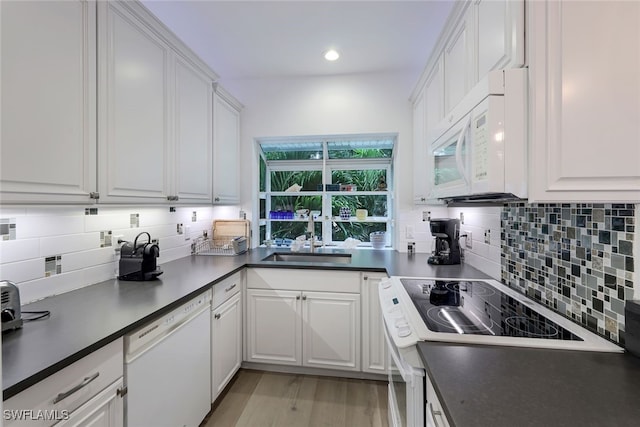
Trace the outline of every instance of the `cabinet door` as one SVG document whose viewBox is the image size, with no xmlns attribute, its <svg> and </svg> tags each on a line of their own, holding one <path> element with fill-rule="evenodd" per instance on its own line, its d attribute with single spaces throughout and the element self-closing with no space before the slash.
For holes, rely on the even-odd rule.
<svg viewBox="0 0 640 427">
<path fill-rule="evenodd" d="M 426 120 L 424 129 L 426 141 L 428 145 L 435 141 L 441 135 L 437 133 L 436 127 L 444 117 L 444 83 L 443 60 L 441 58 L 431 72 L 426 80 L 424 92 L 425 100 L 425 114 Z"/>
<path fill-rule="evenodd" d="M 640 2 L 562 2 L 550 1 L 546 2 L 528 2 L 528 23 L 530 66 L 530 136 L 532 155 L 530 166 L 530 201 L 640 201 L 640 101 Z"/>
<path fill-rule="evenodd" d="M 284 291 L 248 289 L 247 294 L 247 359 L 251 362 L 257 362 L 294 365 L 301 365 L 302 332 L 301 327 L 301 293 L 297 291 Z"/>
<path fill-rule="evenodd" d="M 2 90 L 1 103 L 2 116 L 1 133 L 2 149 L 0 159 L 0 202 L 73 202 L 86 203 L 90 201 L 90 193 L 96 191 L 96 48 L 96 4 L 92 1 L 56 1 L 52 2 L 2 1 L 0 7 L 1 48 L 2 54 L 1 83 Z"/>
<path fill-rule="evenodd" d="M 212 349 L 211 353 L 212 363 L 212 402 L 217 397 L 240 367 L 242 360 L 242 315 L 241 294 L 237 293 L 221 306 L 214 310 L 212 320 Z"/>
<path fill-rule="evenodd" d="M 99 2 L 99 111 L 100 122 L 99 143 L 99 180 L 101 201 L 112 202 L 164 202 L 170 194 L 169 184 L 171 177 L 168 154 L 170 129 L 169 100 L 169 64 L 171 52 L 168 46 L 129 11 L 125 3 Z"/>
<path fill-rule="evenodd" d="M 175 188 L 171 194 L 178 196 L 181 202 L 211 202 L 212 196 L 212 150 L 213 146 L 212 131 L 213 114 L 212 109 L 212 83 L 209 78 L 198 71 L 180 56 L 176 55 L 175 68 L 175 144 Z"/>
<path fill-rule="evenodd" d="M 303 320 L 303 366 L 350 370 L 355 371 L 360 370 L 360 295 L 356 294 L 316 292 L 302 292 L 303 306 L 302 314 Z"/>
<path fill-rule="evenodd" d="M 478 81 L 483 79 L 491 70 L 507 68 L 520 67 L 524 65 L 524 0 L 483 0 L 476 3 L 476 39 L 478 74 Z"/>
<path fill-rule="evenodd" d="M 218 204 L 233 204 L 239 202 L 239 173 L 240 167 L 239 160 L 240 138 L 240 114 L 237 109 L 216 93 L 214 99 L 214 161 L 213 203 Z"/>
<path fill-rule="evenodd" d="M 425 123 L 426 119 L 425 102 L 425 90 L 423 89 L 414 102 L 413 107 L 413 161 L 414 165 L 413 170 L 413 191 L 415 204 L 423 204 L 427 202 L 428 187 L 427 182 L 428 178 L 427 165 L 428 164 L 427 143 L 425 133 Z"/>
<path fill-rule="evenodd" d="M 470 18 L 473 11 L 470 7 L 464 11 L 464 15 L 453 30 L 444 48 L 444 86 L 445 112 L 448 113 L 460 102 L 470 89 L 475 76 L 473 70 L 472 27 Z"/>
<path fill-rule="evenodd" d="M 367 372 L 387 374 L 388 364 L 387 347 L 384 336 L 384 323 L 379 299 L 378 288 L 381 280 L 387 277 L 386 275 L 373 273 L 362 273 L 362 299 L 363 303 L 362 324 L 362 332 L 363 336 L 362 340 L 363 364 L 362 370 Z"/>
<path fill-rule="evenodd" d="M 68 419 L 62 421 L 55 426 L 59 427 L 122 427 L 124 423 L 124 418 L 122 396 L 123 380 L 121 378 L 75 411 L 71 413 Z"/>
</svg>

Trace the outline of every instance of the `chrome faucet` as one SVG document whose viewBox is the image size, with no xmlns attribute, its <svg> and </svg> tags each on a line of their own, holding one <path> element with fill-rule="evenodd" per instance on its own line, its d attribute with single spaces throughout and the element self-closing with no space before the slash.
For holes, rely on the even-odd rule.
<svg viewBox="0 0 640 427">
<path fill-rule="evenodd" d="M 314 242 L 315 240 L 315 231 L 313 215 L 309 214 L 308 224 L 307 229 L 307 233 L 309 233 L 310 237 L 310 252 L 314 254 L 315 248 Z"/>
</svg>

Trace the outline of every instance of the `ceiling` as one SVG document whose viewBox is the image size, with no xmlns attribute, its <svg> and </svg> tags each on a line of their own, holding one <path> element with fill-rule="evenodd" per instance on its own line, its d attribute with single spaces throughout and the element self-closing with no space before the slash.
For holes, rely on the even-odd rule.
<svg viewBox="0 0 640 427">
<path fill-rule="evenodd" d="M 235 80 L 263 78 L 284 78 L 371 73 L 407 73 L 409 91 L 417 81 L 437 40 L 455 0 L 389 1 L 227 1 L 143 0 L 144 5 L 149 9 L 220 75 L 220 81 L 230 89 L 228 83 Z M 329 48 L 336 48 L 342 55 L 336 62 L 327 62 L 322 53 Z"/>
</svg>

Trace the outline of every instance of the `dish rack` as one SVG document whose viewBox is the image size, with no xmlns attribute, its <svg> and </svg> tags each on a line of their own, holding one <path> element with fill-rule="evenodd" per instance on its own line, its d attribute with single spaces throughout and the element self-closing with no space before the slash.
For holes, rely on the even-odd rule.
<svg viewBox="0 0 640 427">
<path fill-rule="evenodd" d="M 218 239 L 209 239 L 208 237 L 200 236 L 194 240 L 191 246 L 192 248 L 192 254 L 201 255 L 224 255 L 231 256 L 240 254 L 246 252 L 247 248 L 246 239 L 244 236 L 239 236 L 230 238 Z"/>
<path fill-rule="evenodd" d="M 213 222 L 213 238 L 211 239 L 206 235 L 195 238 L 191 246 L 191 253 L 197 255 L 213 255 L 232 256 L 241 254 L 247 251 L 249 244 L 248 233 L 249 235 L 249 222 L 246 220 L 217 220 Z"/>
</svg>

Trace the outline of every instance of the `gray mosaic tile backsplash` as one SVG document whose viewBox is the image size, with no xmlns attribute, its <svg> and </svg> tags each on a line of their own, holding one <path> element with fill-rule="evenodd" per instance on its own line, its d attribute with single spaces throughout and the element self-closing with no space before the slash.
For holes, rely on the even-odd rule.
<svg viewBox="0 0 640 427">
<path fill-rule="evenodd" d="M 510 203 L 503 208 L 501 241 L 502 249 L 502 282 L 507 285 L 597 333 L 624 345 L 624 301 L 633 297 L 634 253 L 633 245 L 635 237 L 634 204 L 544 204 Z"/>
</svg>

